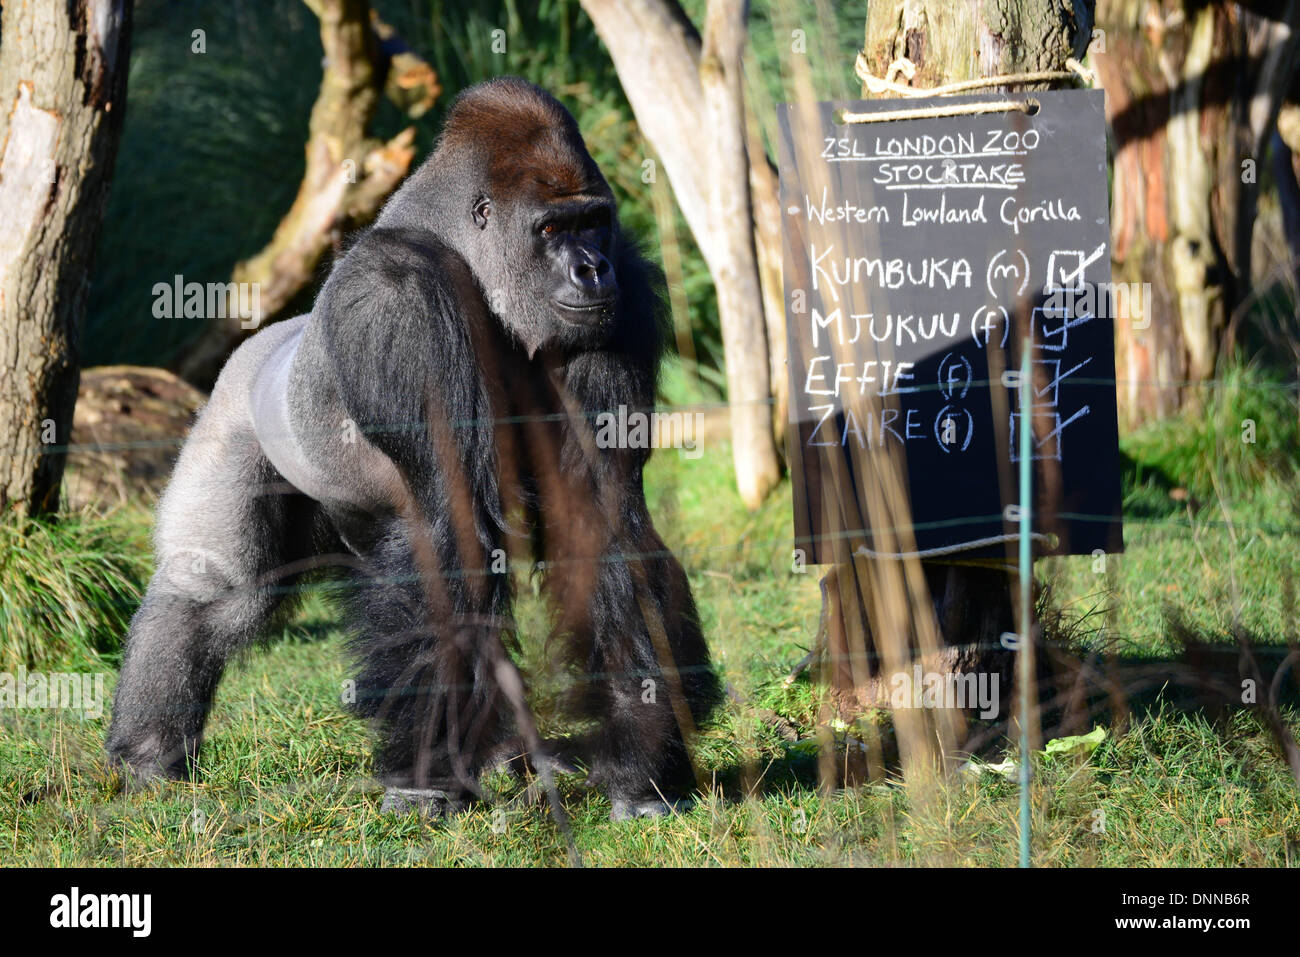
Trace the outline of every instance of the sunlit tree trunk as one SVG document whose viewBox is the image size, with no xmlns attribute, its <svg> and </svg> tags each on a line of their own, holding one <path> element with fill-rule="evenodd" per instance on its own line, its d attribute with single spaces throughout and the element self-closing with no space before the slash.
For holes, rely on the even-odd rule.
<svg viewBox="0 0 1300 957">
<path fill-rule="evenodd" d="M 1201 384 L 1213 377 L 1230 319 L 1251 289 L 1251 243 L 1265 149 L 1275 125 L 1279 104 L 1295 72 L 1296 32 L 1291 27 L 1300 11 L 1296 3 L 1251 5 L 1280 14 L 1274 21 L 1234 3 L 1194 3 L 1181 0 L 1098 0 L 1099 35 L 1091 56 L 1105 89 L 1114 150 L 1112 228 L 1113 281 L 1149 284 L 1153 315 L 1115 318 L 1121 420 L 1131 424 L 1170 413 L 1203 400 Z"/>
<path fill-rule="evenodd" d="M 741 499 L 751 508 L 757 507 L 779 480 L 781 469 L 772 426 L 769 351 L 761 282 L 755 246 L 746 122 L 741 64 L 746 37 L 746 0 L 710 0 L 699 67 L 710 145 L 702 154 L 708 174 L 708 198 L 716 235 L 710 265 L 717 292 L 725 358 L 732 427 L 733 461 Z"/>
<path fill-rule="evenodd" d="M 781 470 L 778 443 L 785 422 L 787 389 L 784 362 L 784 313 L 779 282 L 780 238 L 775 177 L 746 117 L 738 50 L 744 46 L 746 4 L 737 0 L 710 0 L 706 16 L 709 35 L 703 41 L 676 0 L 583 0 L 583 6 L 608 48 L 642 132 L 662 160 L 678 202 L 717 286 L 727 375 L 736 480 L 743 502 L 754 509 L 778 482 Z"/>
</svg>

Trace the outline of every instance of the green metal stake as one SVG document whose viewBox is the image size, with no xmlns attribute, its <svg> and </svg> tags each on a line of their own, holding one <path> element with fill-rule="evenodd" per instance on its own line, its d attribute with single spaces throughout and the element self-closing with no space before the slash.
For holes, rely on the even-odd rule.
<svg viewBox="0 0 1300 957">
<path fill-rule="evenodd" d="M 1023 341 L 1019 389 L 1020 407 L 1019 470 L 1020 509 L 1019 518 L 1020 629 L 1018 663 L 1020 692 L 1019 845 L 1019 867 L 1030 868 L 1030 842 L 1031 834 L 1029 721 L 1030 705 L 1029 672 L 1032 602 L 1031 480 L 1032 476 L 1031 363 L 1031 341 L 1026 337 Z"/>
</svg>

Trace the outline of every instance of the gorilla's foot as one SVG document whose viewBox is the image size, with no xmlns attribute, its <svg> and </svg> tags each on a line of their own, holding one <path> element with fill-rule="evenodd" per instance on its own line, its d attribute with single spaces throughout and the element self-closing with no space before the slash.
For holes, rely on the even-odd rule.
<svg viewBox="0 0 1300 957">
<path fill-rule="evenodd" d="M 542 740 L 542 753 L 530 752 L 520 736 L 509 739 L 497 747 L 492 757 L 487 763 L 488 767 L 499 770 L 505 770 L 519 778 L 537 774 L 543 770 L 561 774 L 580 774 L 583 752 L 580 741 L 564 738 Z"/>
<path fill-rule="evenodd" d="M 121 789 L 129 793 L 146 790 L 161 782 L 176 778 L 168 774 L 157 764 L 147 765 L 136 765 L 117 755 L 109 755 L 108 770 L 117 774 Z"/>
<path fill-rule="evenodd" d="M 435 820 L 449 817 L 467 810 L 469 805 L 465 795 L 432 789 L 388 787 L 380 807 L 380 813 L 401 815 L 415 812 L 424 817 Z"/>
<path fill-rule="evenodd" d="M 687 812 L 695 803 L 689 799 L 681 799 L 670 802 L 658 797 L 640 800 L 612 799 L 611 821 L 619 822 L 644 817 L 660 817 Z"/>
<path fill-rule="evenodd" d="M 126 791 L 144 790 L 161 781 L 185 779 L 189 774 L 189 758 L 187 749 L 183 746 L 166 751 L 157 745 L 156 740 L 150 739 L 141 744 L 132 744 L 119 740 L 110 740 L 106 748 L 108 755 L 108 768 L 119 775 Z"/>
<path fill-rule="evenodd" d="M 543 769 L 562 774 L 579 774 L 582 769 L 581 763 L 582 751 L 563 739 L 555 739 L 544 742 L 544 753 L 527 755 L 530 768 L 535 773 Z"/>
</svg>

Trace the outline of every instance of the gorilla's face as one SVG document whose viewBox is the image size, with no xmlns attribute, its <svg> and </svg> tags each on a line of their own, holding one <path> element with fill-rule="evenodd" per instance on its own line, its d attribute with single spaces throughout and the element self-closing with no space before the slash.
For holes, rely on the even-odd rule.
<svg viewBox="0 0 1300 957">
<path fill-rule="evenodd" d="M 596 199 L 562 202 L 537 209 L 533 229 L 537 259 L 549 264 L 552 287 L 550 299 L 562 321 L 590 325 L 611 312 L 617 300 L 618 287 L 614 269 L 608 257 L 611 253 L 613 217 L 612 204 Z"/>
<path fill-rule="evenodd" d="M 598 193 L 556 195 L 544 186 L 533 188 L 515 182 L 509 195 L 479 195 L 469 213 L 479 238 L 478 264 L 491 263 L 491 268 L 479 272 L 491 309 L 532 354 L 542 348 L 577 349 L 598 347 L 607 340 L 617 314 L 619 287 L 614 262 L 618 223 L 612 197 Z"/>
<path fill-rule="evenodd" d="M 623 311 L 616 267 L 629 252 L 620 248 L 621 236 L 612 191 L 590 154 L 571 114 L 549 94 L 518 78 L 500 78 L 466 90 L 452 106 L 435 152 L 385 209 L 380 223 L 415 222 L 435 232 L 461 255 L 472 270 L 489 307 L 508 332 L 533 355 L 540 350 L 576 351 L 598 349 L 609 343 Z"/>
</svg>

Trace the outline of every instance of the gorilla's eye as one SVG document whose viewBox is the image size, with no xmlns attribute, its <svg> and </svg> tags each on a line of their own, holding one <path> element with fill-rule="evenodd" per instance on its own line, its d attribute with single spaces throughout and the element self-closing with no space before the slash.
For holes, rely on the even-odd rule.
<svg viewBox="0 0 1300 957">
<path fill-rule="evenodd" d="M 546 222 L 540 229 L 540 233 L 545 237 L 552 238 L 559 234 L 559 227 L 553 222 Z"/>
</svg>

